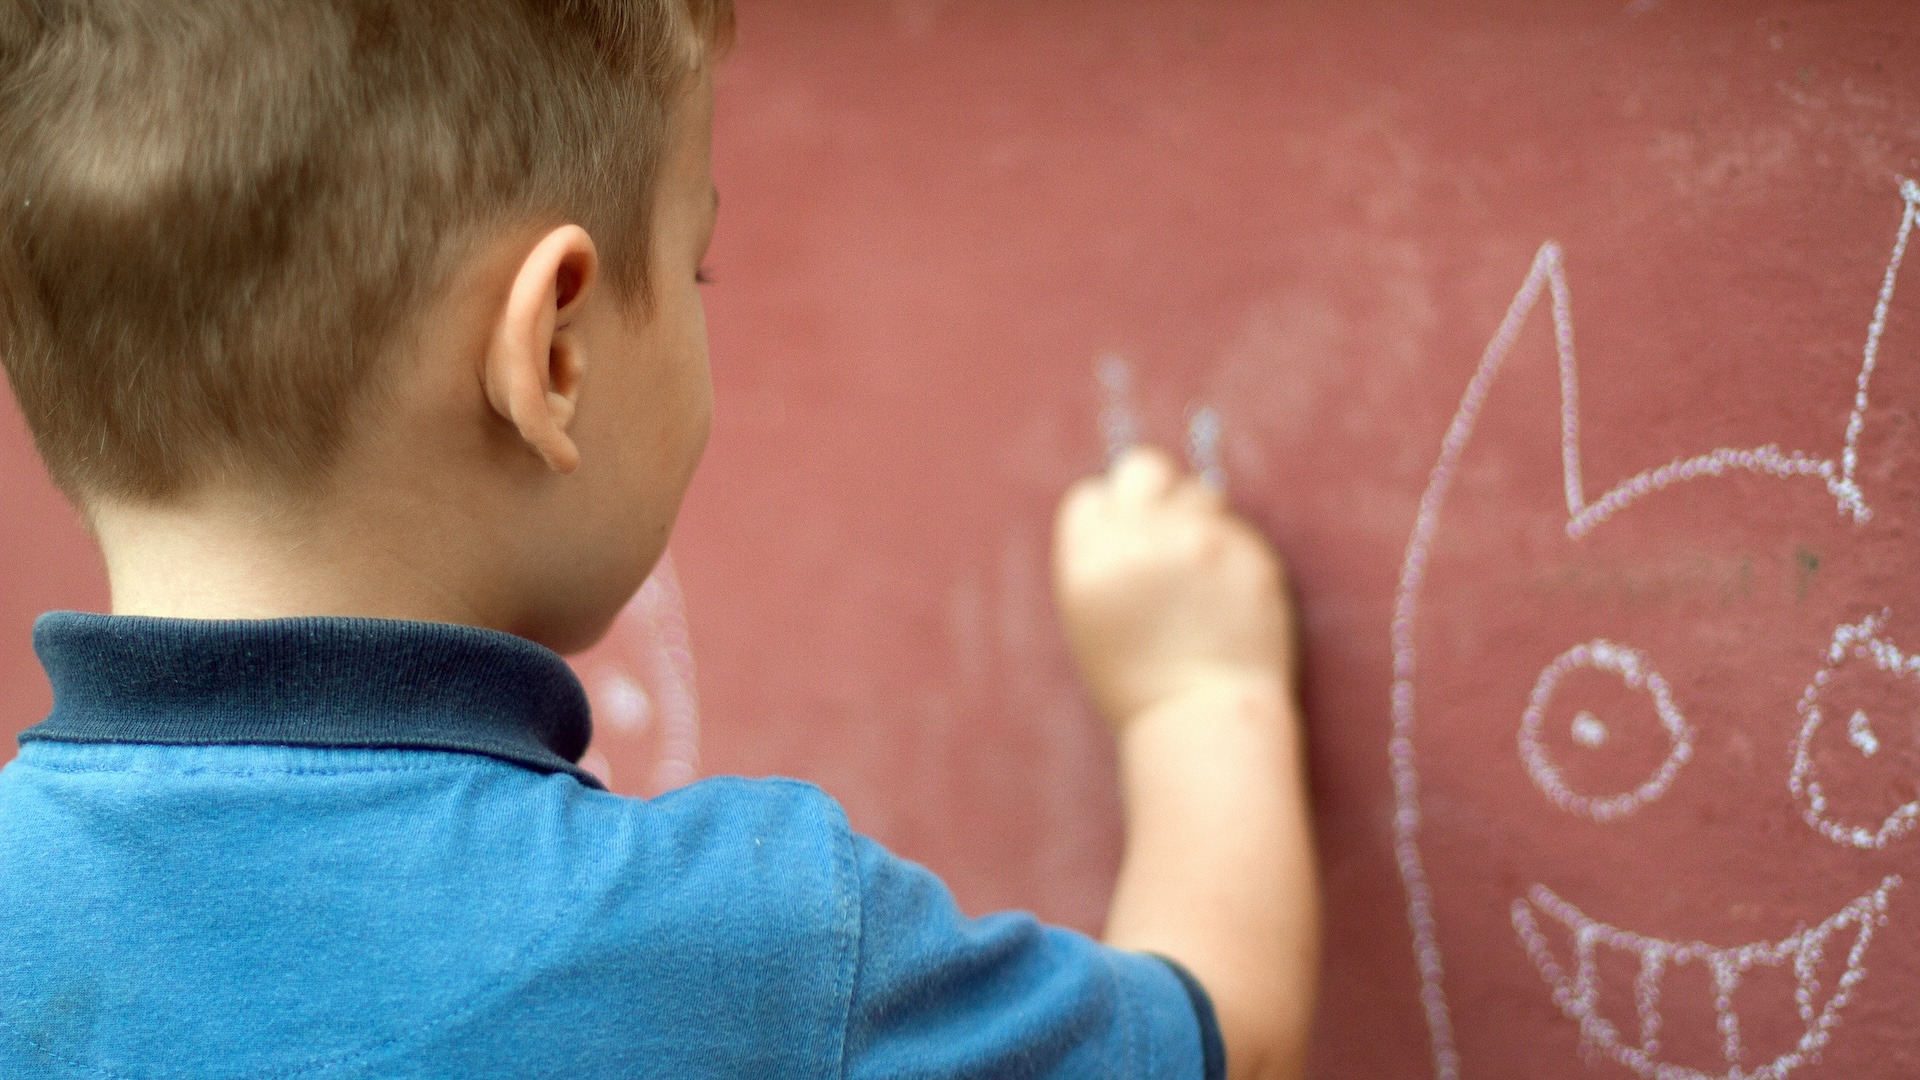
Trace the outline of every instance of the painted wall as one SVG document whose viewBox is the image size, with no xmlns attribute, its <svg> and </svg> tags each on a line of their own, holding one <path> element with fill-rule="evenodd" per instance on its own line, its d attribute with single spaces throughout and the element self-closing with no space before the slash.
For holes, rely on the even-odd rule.
<svg viewBox="0 0 1920 1080">
<path fill-rule="evenodd" d="M 1097 932 L 1121 836 L 1108 739 L 1074 686 L 1046 595 L 1051 505 L 1126 423 L 1161 443 L 1183 442 L 1195 408 L 1216 410 L 1226 485 L 1292 561 L 1302 604 L 1313 773 L 1328 889 L 1327 987 L 1315 1071 L 1324 1077 L 1894 1077 L 1920 1072 L 1920 805 L 1920 602 L 1914 540 L 1920 517 L 1920 279 L 1893 273 L 1920 179 L 1920 22 L 1908 3 L 1357 3 L 741 0 L 742 37 L 720 80 L 716 171 L 724 203 L 709 300 L 720 414 L 676 541 L 677 587 L 658 582 L 612 644 L 582 663 L 601 715 L 598 750 L 618 789 L 646 792 L 688 768 L 806 777 L 842 798 L 857 825 L 946 875 L 971 910 L 1018 906 Z M 0 444 L 9 571 L 0 588 L 0 702 L 17 728 L 45 707 L 23 643 L 31 611 L 103 600 L 91 556 L 9 430 Z M 699 678 L 697 728 L 675 619 L 681 595 Z"/>
</svg>

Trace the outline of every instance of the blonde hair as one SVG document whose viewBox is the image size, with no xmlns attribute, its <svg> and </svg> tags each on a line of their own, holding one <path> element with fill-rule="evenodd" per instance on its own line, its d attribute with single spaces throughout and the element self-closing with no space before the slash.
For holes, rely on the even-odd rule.
<svg viewBox="0 0 1920 1080">
<path fill-rule="evenodd" d="M 732 30 L 731 0 L 0 0 L 0 144 L 10 148 L 0 179 L 0 348 L 11 385 L 53 479 L 72 496 L 168 501 L 209 482 L 236 480 L 300 492 L 321 483 L 404 331 L 475 239 L 516 220 L 578 221 L 597 238 L 608 283 L 644 303 L 653 196 L 682 95 Z"/>
</svg>

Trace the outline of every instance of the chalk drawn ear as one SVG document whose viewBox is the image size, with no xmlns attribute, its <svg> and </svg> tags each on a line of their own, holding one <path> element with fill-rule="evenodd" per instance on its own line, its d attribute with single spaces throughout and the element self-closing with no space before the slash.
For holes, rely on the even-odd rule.
<svg viewBox="0 0 1920 1080">
<path fill-rule="evenodd" d="M 1852 405 L 1836 457 L 1798 450 L 1784 451 L 1774 442 L 1749 449 L 1722 448 L 1674 460 L 1626 479 L 1589 503 L 1585 499 L 1580 475 L 1577 388 L 1570 321 L 1564 318 L 1565 279 L 1556 257 L 1549 259 L 1549 244 L 1536 264 L 1535 275 L 1545 274 L 1553 288 L 1564 397 L 1562 423 L 1570 536 L 1578 538 L 1644 496 L 1679 483 L 1742 472 L 1782 480 L 1818 480 L 1835 500 L 1837 512 L 1857 525 L 1871 520 L 1872 511 L 1857 478 L 1860 457 L 1859 446 L 1869 405 L 1870 386 L 1908 241 L 1920 213 L 1920 184 L 1903 178 L 1898 185 L 1903 204 L 1899 224 L 1867 331 Z"/>
<path fill-rule="evenodd" d="M 1751 449 L 1720 449 L 1675 460 L 1632 476 L 1589 501 L 1582 466 L 1582 438 L 1578 365 L 1575 348 L 1571 296 L 1561 247 L 1551 240 L 1542 245 L 1520 292 L 1488 348 L 1481 375 L 1502 365 L 1543 293 L 1549 297 L 1560 389 L 1560 440 L 1563 489 L 1567 510 L 1566 534 L 1576 541 L 1641 498 L 1675 484 L 1742 471 L 1783 479 L 1811 477 L 1824 479 L 1843 512 L 1862 522 L 1870 515 L 1853 481 L 1853 451 L 1880 326 L 1884 323 L 1885 305 L 1914 216 L 1914 204 L 1909 200 L 1907 207 L 1860 382 L 1858 409 L 1850 429 L 1844 465 L 1798 451 L 1784 452 L 1774 443 Z"/>
<path fill-rule="evenodd" d="M 1574 343 L 1571 296 L 1561 247 L 1550 239 L 1539 248 L 1526 279 L 1486 349 L 1445 438 L 1422 509 L 1437 514 L 1488 394 L 1543 296 L 1549 298 L 1560 384 L 1560 434 L 1563 489 L 1568 513 L 1567 534 L 1576 540 L 1646 495 L 1680 483 L 1743 472 L 1781 480 L 1815 480 L 1824 483 L 1841 516 L 1863 525 L 1873 514 L 1857 478 L 1871 383 L 1907 245 L 1920 213 L 1920 183 L 1902 177 L 1899 184 L 1903 210 L 1867 330 L 1852 405 L 1835 457 L 1767 444 L 1751 448 L 1721 448 L 1673 460 L 1630 477 L 1589 501 L 1582 469 L 1579 379 Z M 1421 546 L 1417 525 L 1414 547 Z"/>
<path fill-rule="evenodd" d="M 1899 188 L 1902 199 L 1900 222 L 1866 335 L 1851 409 L 1836 456 L 1784 449 L 1773 442 L 1750 448 L 1720 448 L 1673 460 L 1630 477 L 1589 501 L 1582 471 L 1579 384 L 1569 286 L 1560 245 L 1550 240 L 1539 249 L 1526 280 L 1486 350 L 1445 441 L 1428 495 L 1442 496 L 1473 429 L 1485 397 L 1543 296 L 1549 297 L 1561 391 L 1560 427 L 1563 488 L 1568 512 L 1567 534 L 1577 540 L 1644 496 L 1677 484 L 1743 472 L 1780 480 L 1815 480 L 1825 485 L 1841 516 L 1863 525 L 1873 514 L 1857 478 L 1871 383 L 1906 247 L 1920 213 L 1920 183 L 1902 178 Z"/>
<path fill-rule="evenodd" d="M 1895 294 L 1899 271 L 1912 229 L 1920 216 L 1920 182 L 1902 177 L 1899 185 L 1903 203 L 1902 220 L 1876 302 L 1863 349 L 1862 366 L 1857 378 L 1855 397 L 1844 435 L 1844 446 L 1840 457 L 1836 493 L 1844 502 L 1850 497 L 1859 508 L 1855 515 L 1857 521 L 1865 521 L 1871 514 L 1866 508 L 1866 497 L 1856 479 L 1864 455 L 1860 440 L 1865 432 L 1871 382 Z"/>
<path fill-rule="evenodd" d="M 1574 352 L 1571 301 L 1560 244 L 1549 239 L 1538 249 L 1524 281 L 1484 351 L 1446 433 L 1423 500 L 1411 547 L 1421 563 L 1439 508 L 1449 492 L 1493 386 L 1500 377 L 1520 337 L 1544 297 L 1548 299 L 1559 372 L 1560 405 L 1559 416 L 1562 483 L 1569 515 L 1577 518 L 1585 504 L 1580 458 L 1579 391 Z"/>
</svg>

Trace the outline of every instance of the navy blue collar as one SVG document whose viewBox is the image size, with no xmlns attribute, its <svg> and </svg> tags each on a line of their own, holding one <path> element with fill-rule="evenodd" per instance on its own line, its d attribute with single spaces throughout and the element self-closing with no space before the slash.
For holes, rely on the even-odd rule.
<svg viewBox="0 0 1920 1080">
<path fill-rule="evenodd" d="M 602 785 L 576 765 L 591 737 L 588 701 L 577 679 L 558 654 L 506 633 L 453 625 L 365 619 L 312 617 L 264 621 L 196 621 L 56 612 L 41 616 L 34 625 L 33 644 L 52 685 L 55 705 L 47 719 L 19 735 L 20 741 L 112 742 L 172 744 L 265 744 L 312 747 L 430 749 L 482 754 L 546 773 L 566 773 L 593 787 Z"/>
</svg>

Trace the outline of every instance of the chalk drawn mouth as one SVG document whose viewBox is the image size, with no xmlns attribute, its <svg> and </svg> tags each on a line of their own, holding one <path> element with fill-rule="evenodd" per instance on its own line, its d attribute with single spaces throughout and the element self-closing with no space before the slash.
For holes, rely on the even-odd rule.
<svg viewBox="0 0 1920 1080">
<path fill-rule="evenodd" d="M 1793 1070 L 1816 1059 L 1865 974 L 1864 959 L 1877 928 L 1884 923 L 1889 897 L 1902 881 L 1892 874 L 1873 890 L 1845 904 L 1815 927 L 1803 928 L 1779 940 L 1726 946 L 1668 940 L 1628 931 L 1594 919 L 1541 884 L 1511 906 L 1513 927 L 1562 1013 L 1579 1025 L 1584 1044 L 1648 1080 L 1780 1080 Z M 1710 976 L 1726 1071 L 1710 1073 L 1661 1061 L 1662 989 L 1667 973 L 1697 963 Z M 1745 1053 L 1735 995 L 1745 974 L 1756 968 L 1783 968 L 1793 973 L 1795 1006 L 1805 1029 L 1793 1048 L 1767 1062 L 1748 1069 L 1740 1065 Z M 1597 964 L 1604 948 L 1638 966 L 1633 993 L 1639 1028 L 1630 1038 L 1598 1010 L 1604 980 Z M 1846 947 L 1846 967 L 1824 995 L 1818 974 L 1831 944 Z M 1572 944 L 1571 971 L 1555 954 L 1541 926 L 1542 917 L 1566 930 Z"/>
</svg>

